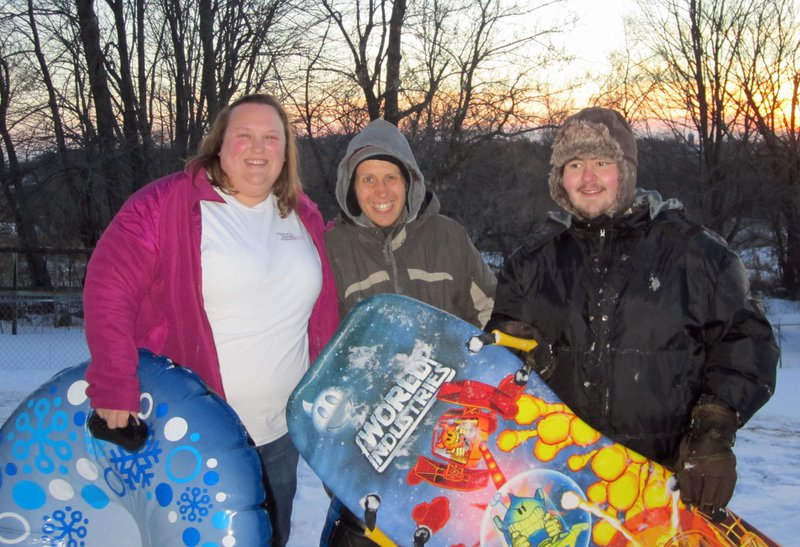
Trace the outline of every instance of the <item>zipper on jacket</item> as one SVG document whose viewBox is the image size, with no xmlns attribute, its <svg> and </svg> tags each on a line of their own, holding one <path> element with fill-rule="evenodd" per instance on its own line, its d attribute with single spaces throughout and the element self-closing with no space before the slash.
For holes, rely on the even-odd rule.
<svg viewBox="0 0 800 547">
<path fill-rule="evenodd" d="M 395 255 L 392 249 L 393 239 L 396 234 L 394 229 L 392 232 L 385 237 L 382 250 L 388 267 L 389 267 L 391 277 L 394 288 L 394 292 L 397 294 L 403 294 L 399 281 L 397 265 Z"/>
<path fill-rule="evenodd" d="M 610 327 L 607 322 L 610 321 L 610 311 L 605 304 L 598 311 L 601 315 L 598 317 L 600 338 L 594 342 L 598 342 L 603 346 L 599 348 L 597 366 L 603 367 L 610 362 L 608 353 L 609 349 L 610 331 Z M 599 248 L 597 254 L 600 259 L 599 270 L 600 268 L 597 290 L 602 288 L 607 275 L 608 261 L 606 254 L 607 240 L 605 227 L 601 227 L 599 231 Z M 601 419 L 605 424 L 609 424 L 611 392 L 611 386 L 609 386 L 607 381 L 604 381 L 601 396 Z M 598 295 L 598 302 L 602 302 L 609 296 L 605 295 Z"/>
</svg>

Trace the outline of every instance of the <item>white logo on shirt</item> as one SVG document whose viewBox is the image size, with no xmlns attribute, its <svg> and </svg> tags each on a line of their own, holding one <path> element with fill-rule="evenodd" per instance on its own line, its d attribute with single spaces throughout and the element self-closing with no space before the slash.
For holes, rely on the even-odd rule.
<svg viewBox="0 0 800 547">
<path fill-rule="evenodd" d="M 289 232 L 277 232 L 277 234 L 280 238 L 281 241 L 285 241 L 302 240 L 302 235 L 296 234 Z"/>
</svg>

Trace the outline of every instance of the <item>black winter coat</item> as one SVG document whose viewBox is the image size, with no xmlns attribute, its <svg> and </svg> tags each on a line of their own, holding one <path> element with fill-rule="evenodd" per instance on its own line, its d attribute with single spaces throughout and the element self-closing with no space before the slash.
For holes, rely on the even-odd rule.
<svg viewBox="0 0 800 547">
<path fill-rule="evenodd" d="M 662 464 L 672 468 L 693 407 L 701 394 L 709 394 L 737 411 L 743 424 L 769 399 L 774 389 L 778 351 L 772 331 L 760 305 L 751 299 L 744 265 L 720 237 L 690 221 L 677 200 L 662 202 L 656 192 L 640 194 L 631 213 L 619 219 L 582 223 L 560 214 L 551 215 L 540 230 L 509 259 L 500 275 L 494 311 L 487 330 L 503 320 L 514 319 L 536 324 L 553 347 L 558 366 L 548 384 L 579 417 L 609 437 Z"/>
</svg>

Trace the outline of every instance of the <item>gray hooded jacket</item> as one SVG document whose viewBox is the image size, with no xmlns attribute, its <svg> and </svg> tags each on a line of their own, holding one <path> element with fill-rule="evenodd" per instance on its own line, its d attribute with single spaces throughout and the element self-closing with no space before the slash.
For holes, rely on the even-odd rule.
<svg viewBox="0 0 800 547">
<path fill-rule="evenodd" d="M 341 211 L 332 228 L 326 234 L 326 243 L 336 279 L 342 317 L 359 301 L 369 296 L 385 293 L 405 294 L 453 314 L 477 326 L 485 324 L 491 312 L 496 281 L 494 274 L 481 258 L 462 225 L 439 213 L 440 204 L 436 196 L 425 188 L 424 179 L 407 141 L 394 125 L 379 119 L 370 123 L 350 143 L 338 169 L 336 195 Z M 399 222 L 390 229 L 375 226 L 360 210 L 353 210 L 352 201 L 348 205 L 348 195 L 355 170 L 360 162 L 372 157 L 389 155 L 401 162 L 408 174 L 405 210 Z"/>
</svg>

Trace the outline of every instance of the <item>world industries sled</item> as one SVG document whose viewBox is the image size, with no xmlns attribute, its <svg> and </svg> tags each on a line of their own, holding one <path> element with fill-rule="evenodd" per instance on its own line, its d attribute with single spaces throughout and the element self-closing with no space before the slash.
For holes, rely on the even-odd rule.
<svg viewBox="0 0 800 547">
<path fill-rule="evenodd" d="M 671 487 L 675 480 L 665 468 L 606 438 L 583 422 L 534 374 L 526 374 L 517 356 L 501 346 L 467 347 L 482 331 L 452 315 L 412 299 L 396 295 L 379 295 L 356 306 L 290 398 L 288 408 L 289 431 L 302 456 L 332 492 L 369 526 L 368 536 L 381 545 L 492 546 L 777 545 L 730 511 L 716 523 L 708 516 L 685 507 Z"/>
</svg>

